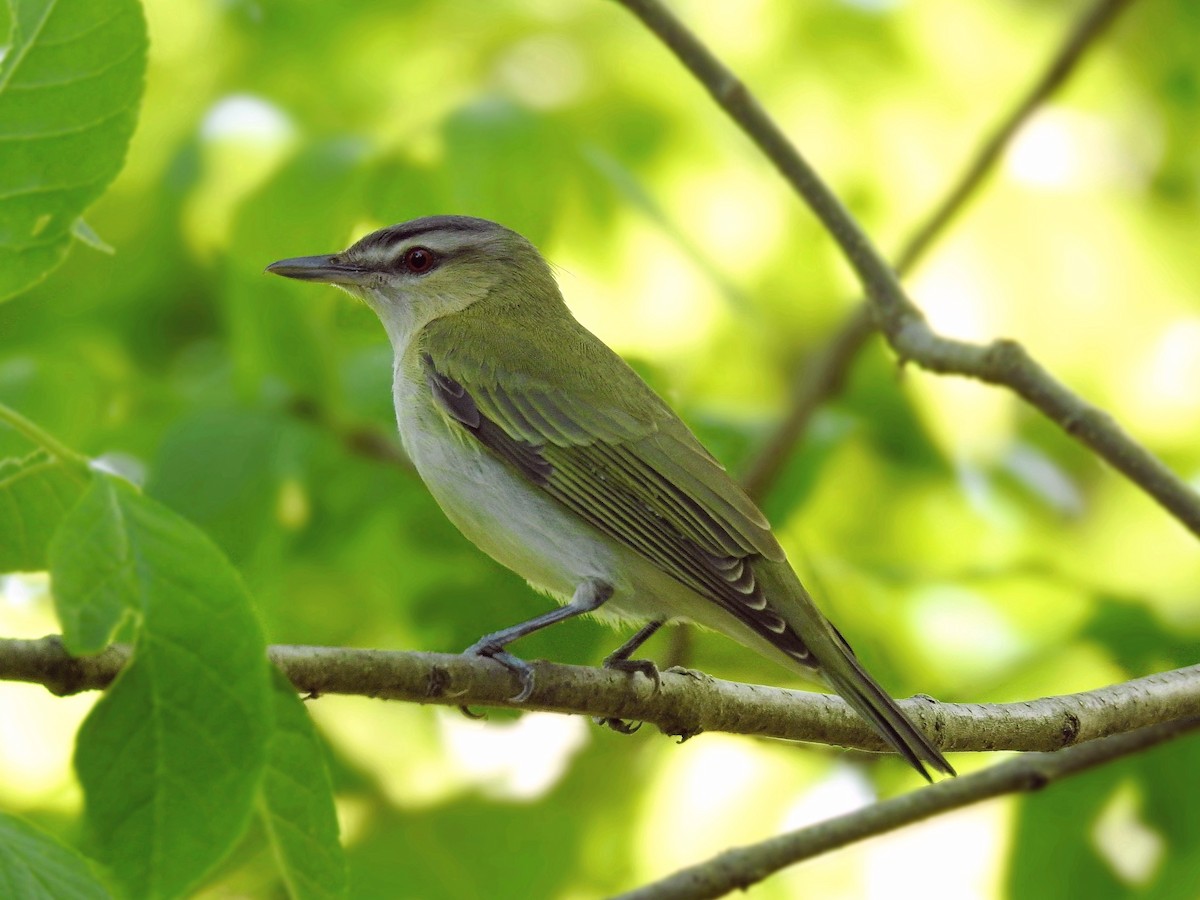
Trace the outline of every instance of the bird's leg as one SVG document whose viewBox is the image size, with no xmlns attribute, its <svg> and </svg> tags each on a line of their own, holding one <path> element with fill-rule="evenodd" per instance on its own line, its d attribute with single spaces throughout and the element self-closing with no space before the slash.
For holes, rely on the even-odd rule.
<svg viewBox="0 0 1200 900">
<path fill-rule="evenodd" d="M 657 620 L 649 623 L 640 629 L 627 641 L 606 657 L 603 663 L 604 668 L 633 673 L 640 672 L 653 682 L 656 691 L 661 688 L 661 680 L 658 668 L 652 660 L 629 658 L 653 635 L 663 626 L 665 620 Z M 623 734 L 631 734 L 639 729 L 641 723 L 632 723 L 618 717 L 594 717 L 595 723 L 609 728 Z"/>
<path fill-rule="evenodd" d="M 509 653 L 504 649 L 508 644 L 553 624 L 596 610 L 614 594 L 612 586 L 598 579 L 587 579 L 578 585 L 571 599 L 567 604 L 524 622 L 485 636 L 463 652 L 468 655 L 484 656 L 493 659 L 517 675 L 521 679 L 522 688 L 511 700 L 518 703 L 526 701 L 534 690 L 535 670 L 531 664 Z"/>
<path fill-rule="evenodd" d="M 633 673 L 640 672 L 653 682 L 657 691 L 661 687 L 661 679 L 657 665 L 650 659 L 630 659 L 632 655 L 665 624 L 665 620 L 656 620 L 645 625 L 628 640 L 604 659 L 603 668 Z"/>
</svg>

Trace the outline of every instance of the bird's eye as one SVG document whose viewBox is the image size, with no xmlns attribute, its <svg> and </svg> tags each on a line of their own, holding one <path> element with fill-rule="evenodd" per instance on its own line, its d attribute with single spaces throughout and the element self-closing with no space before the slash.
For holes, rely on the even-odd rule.
<svg viewBox="0 0 1200 900">
<path fill-rule="evenodd" d="M 403 257 L 403 266 L 409 272 L 415 274 L 422 274 L 429 271 L 434 265 L 436 259 L 432 251 L 421 247 L 413 247 L 406 251 Z"/>
</svg>

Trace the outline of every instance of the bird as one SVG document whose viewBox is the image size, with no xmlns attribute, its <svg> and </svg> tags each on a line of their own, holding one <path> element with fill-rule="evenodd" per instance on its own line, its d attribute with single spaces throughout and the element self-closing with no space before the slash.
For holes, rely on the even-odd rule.
<svg viewBox="0 0 1200 900">
<path fill-rule="evenodd" d="M 812 680 L 823 679 L 921 775 L 956 773 L 939 749 L 865 670 L 838 629 L 822 614 L 797 576 L 763 513 L 680 418 L 620 356 L 573 318 L 549 265 L 532 243 L 515 231 L 484 218 L 436 214 L 376 230 L 339 253 L 281 259 L 265 271 L 290 278 L 334 285 L 366 303 L 381 321 L 394 351 L 394 402 L 399 435 L 406 453 L 445 515 L 475 546 L 562 604 L 532 619 L 484 636 L 464 652 L 493 659 L 517 675 L 522 688 L 513 700 L 526 701 L 535 687 L 535 668 L 506 649 L 515 640 L 582 613 L 643 627 L 605 660 L 605 667 L 660 678 L 652 661 L 633 658 L 639 646 L 667 622 L 687 621 L 712 629 Z"/>
</svg>

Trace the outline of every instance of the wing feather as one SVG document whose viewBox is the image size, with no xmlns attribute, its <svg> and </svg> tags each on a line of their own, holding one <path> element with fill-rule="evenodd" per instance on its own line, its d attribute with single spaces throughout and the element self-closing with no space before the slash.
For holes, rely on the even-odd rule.
<svg viewBox="0 0 1200 900">
<path fill-rule="evenodd" d="M 660 415 L 643 425 L 619 409 L 586 407 L 566 393 L 528 387 L 520 392 L 496 385 L 471 386 L 485 415 L 492 417 L 514 436 L 531 443 L 567 448 L 575 446 L 595 446 L 607 453 L 610 462 L 648 502 L 676 528 L 711 552 L 727 554 L 754 552 L 776 561 L 785 558 L 764 516 L 670 410 L 658 403 Z"/>
<path fill-rule="evenodd" d="M 601 532 L 629 547 L 686 587 L 719 604 L 799 660 L 808 658 L 807 647 L 771 607 L 755 574 L 754 560 L 784 556 L 760 513 L 744 495 L 669 410 L 637 379 L 637 385 L 655 400 L 649 407 L 656 415 L 640 419 L 620 406 L 596 404 L 596 396 L 581 399 L 532 383 L 528 373 L 515 381 L 520 389 L 490 381 L 470 382 L 472 369 L 459 353 L 437 361 L 427 347 L 420 358 L 426 382 L 443 412 L 531 482 Z M 703 483 L 716 470 L 716 484 L 727 483 L 734 496 Z M 691 442 L 663 433 L 678 427 Z M 473 370 L 477 379 L 486 371 L 480 365 Z"/>
</svg>

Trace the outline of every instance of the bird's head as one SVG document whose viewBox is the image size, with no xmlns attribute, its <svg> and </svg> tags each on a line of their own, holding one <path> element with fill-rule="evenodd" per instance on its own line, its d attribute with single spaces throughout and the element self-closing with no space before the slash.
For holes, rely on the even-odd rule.
<svg viewBox="0 0 1200 900">
<path fill-rule="evenodd" d="M 377 313 L 396 346 L 406 345 L 413 334 L 431 320 L 460 312 L 484 300 L 500 307 L 563 303 L 548 265 L 529 241 L 512 230 L 488 220 L 462 216 L 430 216 L 374 231 L 340 253 L 283 259 L 268 266 L 266 271 L 286 277 L 332 284 L 365 301 Z"/>
</svg>

